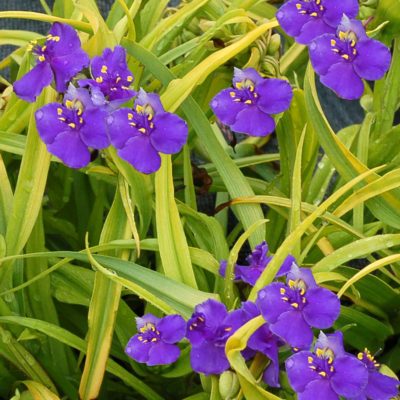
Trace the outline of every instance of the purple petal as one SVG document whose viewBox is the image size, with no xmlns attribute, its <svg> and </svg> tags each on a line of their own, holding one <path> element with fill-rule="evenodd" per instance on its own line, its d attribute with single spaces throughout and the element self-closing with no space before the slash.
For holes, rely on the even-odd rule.
<svg viewBox="0 0 400 400">
<path fill-rule="evenodd" d="M 53 142 L 47 145 L 48 151 L 62 160 L 64 164 L 72 168 L 81 168 L 86 166 L 90 161 L 90 153 L 86 145 L 82 141 L 79 136 L 78 131 L 71 129 L 58 134 Z"/>
<path fill-rule="evenodd" d="M 275 128 L 275 123 L 273 118 L 267 114 L 263 112 L 256 106 L 251 106 L 244 109 L 238 113 L 235 123 L 231 125 L 231 129 L 236 132 L 243 133 L 253 136 L 265 136 L 273 132 Z"/>
<path fill-rule="evenodd" d="M 339 32 L 353 32 L 356 36 L 358 41 L 365 40 L 369 39 L 369 38 L 366 33 L 363 23 L 359 20 L 351 19 L 346 15 L 344 14 L 337 29 L 337 33 L 339 36 Z"/>
<path fill-rule="evenodd" d="M 263 269 L 261 269 L 256 266 L 255 267 L 251 266 L 244 266 L 236 265 L 235 268 L 235 275 L 237 274 L 239 280 L 241 280 L 246 283 L 252 286 L 254 286 L 261 274 Z"/>
<path fill-rule="evenodd" d="M 223 303 L 212 299 L 210 299 L 200 304 L 195 307 L 195 314 L 202 314 L 205 316 L 207 324 L 210 328 L 215 328 L 221 324 L 224 319 L 228 316 L 228 313 L 226 307 Z"/>
<path fill-rule="evenodd" d="M 180 354 L 180 350 L 178 346 L 172 344 L 164 343 L 160 341 L 154 344 L 150 349 L 148 354 L 148 358 L 147 365 L 150 366 L 170 364 L 174 362 L 178 359 Z"/>
<path fill-rule="evenodd" d="M 290 272 L 292 265 L 296 261 L 294 257 L 292 255 L 288 255 L 285 259 L 281 266 L 276 275 L 276 277 L 280 277 L 285 275 Z"/>
<path fill-rule="evenodd" d="M 303 392 L 298 394 L 298 400 L 339 400 L 339 396 L 334 392 L 331 387 L 328 379 L 322 379 L 315 380 L 310 383 Z"/>
<path fill-rule="evenodd" d="M 248 80 L 252 81 L 254 85 L 257 85 L 263 81 L 265 79 L 253 68 L 246 68 L 242 70 L 238 68 L 234 67 L 233 85 L 236 86 L 236 84 L 242 82 L 246 80 Z"/>
<path fill-rule="evenodd" d="M 270 284 L 259 291 L 256 303 L 267 322 L 271 323 L 275 323 L 280 316 L 284 313 L 288 311 L 292 310 L 292 308 L 288 302 L 282 299 L 281 289 L 287 290 L 287 286 L 282 283 L 276 282 Z"/>
<path fill-rule="evenodd" d="M 154 129 L 150 135 L 150 140 L 155 149 L 160 152 L 167 154 L 173 154 L 179 152 L 186 142 L 188 134 L 188 129 L 185 121 L 176 115 L 171 113 L 162 113 L 154 115 Z"/>
<path fill-rule="evenodd" d="M 319 379 L 319 375 L 313 370 L 309 367 L 310 365 L 308 361 L 309 357 L 315 357 L 315 355 L 308 351 L 302 351 L 293 355 L 287 359 L 285 363 L 287 374 L 291 387 L 297 392 L 303 392 L 308 384 L 314 380 Z"/>
<path fill-rule="evenodd" d="M 213 342 L 205 341 L 198 346 L 192 347 L 190 355 L 191 365 L 193 370 L 198 373 L 202 373 L 206 375 L 215 374 L 220 374 L 229 368 L 230 366 L 225 354 L 225 347 L 217 345 Z"/>
<path fill-rule="evenodd" d="M 323 332 L 320 332 L 319 336 L 315 344 L 315 349 L 319 348 L 322 349 L 328 348 L 332 350 L 334 354 L 337 358 L 342 356 L 346 354 L 343 345 L 343 334 L 341 331 L 337 331 L 332 334 L 325 335 Z"/>
<path fill-rule="evenodd" d="M 164 108 L 160 100 L 160 98 L 158 94 L 154 93 L 148 93 L 146 92 L 142 89 L 141 88 L 134 103 L 135 110 L 137 106 L 144 106 L 148 105 L 151 106 L 155 113 L 156 114 L 165 112 Z"/>
<path fill-rule="evenodd" d="M 293 92 L 290 84 L 286 81 L 279 79 L 264 79 L 263 82 L 256 86 L 256 91 L 259 96 L 258 100 L 257 105 L 262 111 L 268 114 L 275 114 L 280 113 L 288 109 L 293 96 Z"/>
<path fill-rule="evenodd" d="M 153 342 L 143 342 L 138 339 L 139 334 L 136 334 L 129 340 L 127 344 L 125 349 L 125 353 L 130 357 L 136 361 L 142 363 L 147 363 L 149 356 L 149 352 L 153 345 Z"/>
<path fill-rule="evenodd" d="M 241 102 L 234 102 L 232 97 L 231 97 L 230 93 L 235 91 L 232 89 L 224 89 L 215 96 L 210 103 L 210 106 L 214 113 L 221 122 L 227 125 L 230 125 L 234 123 L 236 119 L 238 113 L 244 109 L 247 106 Z"/>
<path fill-rule="evenodd" d="M 369 80 L 376 80 L 381 79 L 389 68 L 391 60 L 391 54 L 389 48 L 376 40 L 371 39 L 358 42 L 356 46 L 357 54 L 354 60 L 353 64 L 356 72 L 361 78 Z"/>
<path fill-rule="evenodd" d="M 295 348 L 304 349 L 309 348 L 313 340 L 313 333 L 311 328 L 305 321 L 303 317 L 301 312 L 297 310 L 289 311 L 282 314 L 276 322 L 270 325 L 270 330 L 276 335 L 280 337 L 288 343 L 291 347 Z"/>
<path fill-rule="evenodd" d="M 73 28 L 66 24 L 55 22 L 52 26 L 49 32 L 52 36 L 57 36 L 60 38 L 59 41 L 47 41 L 52 44 L 51 48 L 53 56 L 60 56 L 74 53 L 77 50 L 81 48 L 81 43 L 79 38 L 76 32 Z"/>
<path fill-rule="evenodd" d="M 42 140 L 47 144 L 51 144 L 59 133 L 69 129 L 69 127 L 63 122 L 59 120 L 58 109 L 62 109 L 64 108 L 61 104 L 57 103 L 51 103 L 42 107 L 36 111 L 35 116 L 36 123 L 39 134 Z"/>
<path fill-rule="evenodd" d="M 54 73 L 56 86 L 56 90 L 59 92 L 63 92 L 66 90 L 68 82 L 79 72 L 85 67 L 89 64 L 89 59 L 86 53 L 81 49 L 79 49 L 72 54 L 53 58 L 50 63 Z"/>
<path fill-rule="evenodd" d="M 321 76 L 321 83 L 333 90 L 340 97 L 349 100 L 353 100 L 357 99 L 361 97 L 364 91 L 364 87 L 363 83 L 361 79 L 355 72 L 351 63 L 345 61 L 332 65 L 327 74 Z"/>
<path fill-rule="evenodd" d="M 308 290 L 305 295 L 306 301 L 303 311 L 303 315 L 305 320 L 310 326 L 321 329 L 326 329 L 331 327 L 340 314 L 340 301 L 336 294 L 324 288 L 321 287 Z"/>
<path fill-rule="evenodd" d="M 357 16 L 359 9 L 359 5 L 357 0 L 324 0 L 323 4 L 325 8 L 325 13 L 324 11 L 323 19 L 331 26 L 335 28 L 338 26 L 344 14 L 350 18 L 354 18 Z"/>
<path fill-rule="evenodd" d="M 109 139 L 107 133 L 106 124 L 106 120 L 107 114 L 104 109 L 97 108 L 85 111 L 82 117 L 84 120 L 84 126 L 80 130 L 81 138 L 84 143 L 89 147 L 96 149 L 101 149 L 105 148 L 109 146 Z"/>
<path fill-rule="evenodd" d="M 317 37 L 327 33 L 335 33 L 336 29 L 330 26 L 321 18 L 312 18 L 305 24 L 301 30 L 301 33 L 296 37 L 296 41 L 299 43 L 308 45 Z"/>
<path fill-rule="evenodd" d="M 26 101 L 30 102 L 34 102 L 36 98 L 46 86 L 50 85 L 53 79 L 53 73 L 50 66 L 47 62 L 42 62 L 37 65 L 20 79 L 13 84 L 14 91 L 18 97 Z"/>
<path fill-rule="evenodd" d="M 151 324 L 155 326 L 157 326 L 159 322 L 161 319 L 157 317 L 152 314 L 148 313 L 149 314 L 146 314 L 141 317 L 135 317 L 137 328 L 139 330 L 147 324 Z"/>
<path fill-rule="evenodd" d="M 300 14 L 297 6 L 298 0 L 290 0 L 281 6 L 277 12 L 276 17 L 281 27 L 288 35 L 296 37 L 300 34 L 303 25 L 312 19 L 308 14 Z"/>
<path fill-rule="evenodd" d="M 158 324 L 157 328 L 160 332 L 162 340 L 166 343 L 172 344 L 180 341 L 185 335 L 186 327 L 186 323 L 183 318 L 179 315 L 170 315 L 163 318 Z"/>
<path fill-rule="evenodd" d="M 108 69 L 107 73 L 119 73 L 124 74 L 121 78 L 125 78 L 125 73 L 129 72 L 126 60 L 126 53 L 125 49 L 121 46 L 117 46 L 112 50 L 109 48 L 104 49 L 103 54 L 100 56 L 94 57 L 91 63 L 91 71 L 93 76 L 96 77 L 103 75 L 102 74 L 101 70 L 104 64 Z"/>
<path fill-rule="evenodd" d="M 368 371 L 365 365 L 354 356 L 345 356 L 335 359 L 333 366 L 335 371 L 331 378 L 331 383 L 332 387 L 338 395 L 346 397 L 355 397 L 361 394 L 361 392 L 365 389 L 368 382 Z"/>
<path fill-rule="evenodd" d="M 369 377 L 368 384 L 366 390 L 367 397 L 376 400 L 385 400 L 390 399 L 394 397 L 400 393 L 397 388 L 400 382 L 396 379 L 382 374 L 377 371 L 373 371 L 369 373 Z"/>
<path fill-rule="evenodd" d="M 126 161 L 130 163 L 134 168 L 141 172 L 145 174 L 149 174 L 157 171 L 160 167 L 161 163 L 161 159 L 158 153 L 151 144 L 148 136 L 142 135 L 133 137 L 127 141 L 124 147 L 118 150 L 118 155 Z"/>
<path fill-rule="evenodd" d="M 108 117 L 106 121 L 108 126 L 108 131 L 111 142 L 117 149 L 123 148 L 128 140 L 135 136 L 139 136 L 142 134 L 133 126 L 129 125 L 130 122 L 129 115 L 132 115 L 133 111 L 127 108 L 122 108 L 114 112 Z"/>
<path fill-rule="evenodd" d="M 332 40 L 336 41 L 338 40 L 335 35 L 331 34 L 326 34 L 317 38 L 310 44 L 309 49 L 309 53 L 311 62 L 315 72 L 321 75 L 325 75 L 328 71 L 331 66 L 341 61 L 342 61 L 340 55 L 332 50 L 331 42 Z"/>
<path fill-rule="evenodd" d="M 271 360 L 270 364 L 268 365 L 263 374 L 263 380 L 268 386 L 273 387 L 279 388 L 280 387 L 279 378 L 279 362 Z"/>
<path fill-rule="evenodd" d="M 301 280 L 306 283 L 307 288 L 310 289 L 318 287 L 315 280 L 311 270 L 304 268 L 299 268 L 296 263 L 292 263 L 290 272 L 287 275 L 287 283 L 290 280 L 296 281 L 297 280 Z"/>
</svg>

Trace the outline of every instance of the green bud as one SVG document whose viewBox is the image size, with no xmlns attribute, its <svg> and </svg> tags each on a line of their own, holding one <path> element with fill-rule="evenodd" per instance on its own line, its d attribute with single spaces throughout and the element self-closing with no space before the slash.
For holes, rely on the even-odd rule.
<svg viewBox="0 0 400 400">
<path fill-rule="evenodd" d="M 224 400 L 228 400 L 232 399 L 236 396 L 238 392 L 240 387 L 239 382 L 237 376 L 234 372 L 229 371 L 225 371 L 225 372 L 221 374 L 219 381 L 219 391 L 221 396 Z"/>
<path fill-rule="evenodd" d="M 373 112 L 373 96 L 372 96 L 368 94 L 362 97 L 360 101 L 361 107 L 367 112 Z"/>
<path fill-rule="evenodd" d="M 267 54 L 272 55 L 273 55 L 280 49 L 281 43 L 281 36 L 278 34 L 273 34 L 271 37 L 268 45 Z"/>
</svg>

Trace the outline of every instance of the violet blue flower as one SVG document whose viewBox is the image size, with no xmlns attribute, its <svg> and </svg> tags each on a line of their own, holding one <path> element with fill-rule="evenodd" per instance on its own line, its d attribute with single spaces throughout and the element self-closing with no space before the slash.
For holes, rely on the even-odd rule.
<svg viewBox="0 0 400 400">
<path fill-rule="evenodd" d="M 220 374 L 229 368 L 229 363 L 225 353 L 225 345 L 227 340 L 243 323 L 243 315 L 239 310 L 228 312 L 224 304 L 212 299 L 210 299 L 196 306 L 195 310 L 187 324 L 186 336 L 190 342 L 192 346 L 190 357 L 192 369 L 196 372 L 206 374 Z"/>
<path fill-rule="evenodd" d="M 89 86 L 98 94 L 100 103 L 107 103 L 114 107 L 125 102 L 135 96 L 136 92 L 130 88 L 134 78 L 127 65 L 126 58 L 126 52 L 124 48 L 120 46 L 116 46 L 113 50 L 106 48 L 101 56 L 94 57 L 91 63 L 90 70 L 91 68 L 92 79 L 83 79 L 78 82 L 80 86 Z"/>
<path fill-rule="evenodd" d="M 98 108 L 92 103 L 89 93 L 86 89 L 76 89 L 71 85 L 68 91 L 64 97 L 64 104 L 52 103 L 46 105 L 36 111 L 35 118 L 38 131 L 41 138 L 46 145 L 49 152 L 63 161 L 63 163 L 72 168 L 81 168 L 87 165 L 90 161 L 90 154 L 89 147 L 95 149 L 102 149 L 109 146 L 109 141 L 106 130 L 106 123 L 105 121 L 107 114 L 105 110 Z"/>
<path fill-rule="evenodd" d="M 255 352 L 260 352 L 269 358 L 270 362 L 263 374 L 263 379 L 270 387 L 280 387 L 279 382 L 279 370 L 278 347 L 284 344 L 280 339 L 271 332 L 267 323 L 265 323 L 252 334 L 247 343 L 247 348 L 242 352 L 243 356 L 247 359 L 252 357 L 246 357 L 248 354 L 253 356 Z M 260 312 L 256 304 L 249 301 L 243 303 L 241 308 L 235 311 L 237 315 L 241 318 L 241 326 L 260 315 Z"/>
<path fill-rule="evenodd" d="M 371 39 L 366 35 L 365 30 L 361 22 L 356 20 L 351 20 L 344 15 L 341 24 L 338 26 L 336 34 L 326 34 L 319 37 L 312 42 L 309 48 L 311 62 L 315 71 L 320 75 L 320 79 L 323 84 L 336 92 L 338 96 L 348 100 L 357 99 L 361 97 L 364 91 L 364 87 L 362 79 L 371 80 L 381 79 L 389 68 L 391 59 L 391 54 L 389 49 L 377 40 Z"/>
<path fill-rule="evenodd" d="M 234 88 L 225 89 L 218 93 L 211 101 L 210 106 L 215 114 L 221 122 L 229 126 L 233 131 L 254 136 L 266 136 L 275 130 L 275 122 L 271 115 L 280 113 L 288 109 L 293 95 L 291 87 L 287 81 L 279 79 L 270 79 L 262 78 L 260 74 L 253 68 L 247 68 L 243 70 L 235 68 L 234 73 L 233 84 Z"/>
<path fill-rule="evenodd" d="M 286 278 L 286 284 L 278 282 L 272 283 L 263 288 L 258 294 L 257 303 L 262 315 L 269 324 L 271 332 L 283 339 L 291 346 L 298 349 L 302 349 L 309 348 L 313 339 L 312 327 L 322 329 L 330 328 L 339 315 L 340 311 L 340 302 L 336 294 L 328 290 L 317 285 L 311 271 L 307 269 L 300 268 L 293 262 L 291 269 Z"/>
<path fill-rule="evenodd" d="M 321 35 L 327 33 L 334 33 L 344 13 L 351 18 L 355 18 L 358 14 L 359 6 L 357 0 L 289 0 L 277 12 L 276 17 L 282 29 L 289 35 L 294 37 L 298 43 L 305 44 L 309 44 L 312 40 Z"/>
<path fill-rule="evenodd" d="M 125 349 L 126 354 L 137 362 L 145 363 L 149 366 L 162 365 L 173 363 L 179 358 L 180 350 L 176 343 L 180 341 L 185 335 L 186 324 L 183 318 L 179 315 L 170 315 L 162 318 L 158 318 L 151 314 L 147 314 L 140 318 L 136 318 L 138 333 L 131 338 L 128 342 Z"/>
<path fill-rule="evenodd" d="M 365 348 L 364 352 L 360 352 L 357 357 L 361 361 L 362 361 L 367 368 L 368 374 L 368 383 L 365 389 L 359 396 L 350 398 L 352 400 L 390 400 L 400 393 L 397 388 L 400 383 L 399 380 L 383 374 L 379 372 L 379 365 L 369 351 Z"/>
<path fill-rule="evenodd" d="M 367 384 L 368 378 L 368 372 L 363 363 L 355 357 L 345 352 L 343 346 L 343 336 L 341 332 L 335 332 L 334 334 L 326 335 L 321 332 L 315 346 L 314 352 L 305 351 L 301 351 L 293 355 L 286 360 L 286 369 L 289 381 L 293 389 L 297 392 L 298 400 L 339 400 L 339 396 L 345 397 L 346 399 L 355 397 L 362 393 Z"/>
<path fill-rule="evenodd" d="M 40 45 L 35 42 L 32 48 L 32 52 L 37 58 L 35 67 L 20 79 L 14 83 L 14 92 L 21 98 L 32 103 L 36 97 L 40 94 L 44 87 L 49 86 L 54 78 L 57 92 L 64 92 L 67 88 L 68 82 L 80 71 L 89 64 L 89 57 L 82 49 L 78 35 L 73 28 L 67 25 L 56 22 L 52 26 L 44 44 Z"/>
<path fill-rule="evenodd" d="M 142 88 L 134 104 L 134 109 L 123 108 L 115 111 L 107 119 L 111 142 L 118 150 L 118 155 L 132 165 L 139 171 L 146 174 L 152 173 L 158 170 L 161 164 L 161 159 L 159 153 L 172 154 L 179 152 L 187 140 L 188 132 L 186 122 L 176 115 L 165 111 L 157 94 L 151 93 L 146 93 Z"/>
<path fill-rule="evenodd" d="M 235 280 L 238 281 L 242 281 L 254 286 L 256 282 L 272 258 L 272 256 L 267 256 L 268 250 L 268 246 L 265 241 L 256 246 L 254 250 L 246 259 L 249 265 L 248 266 L 244 266 L 236 264 L 234 268 Z M 292 264 L 295 260 L 294 256 L 288 255 L 276 275 L 276 277 L 280 277 L 286 275 L 290 270 Z M 219 272 L 221 276 L 225 276 L 227 264 L 227 260 L 223 260 L 220 264 Z"/>
</svg>

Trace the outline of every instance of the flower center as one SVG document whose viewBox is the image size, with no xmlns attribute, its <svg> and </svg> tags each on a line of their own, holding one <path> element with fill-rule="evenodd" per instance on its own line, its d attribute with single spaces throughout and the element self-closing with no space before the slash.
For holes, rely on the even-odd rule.
<svg viewBox="0 0 400 400">
<path fill-rule="evenodd" d="M 328 348 L 316 348 L 316 357 L 309 356 L 308 359 L 309 368 L 319 375 L 324 378 L 329 378 L 335 371 L 333 364 L 334 358 L 334 354 L 332 350 Z"/>
<path fill-rule="evenodd" d="M 82 116 L 84 108 L 83 104 L 78 100 L 66 100 L 65 107 L 58 107 L 57 110 L 58 119 L 68 125 L 72 129 L 79 130 L 84 123 L 84 120 Z"/>
<path fill-rule="evenodd" d="M 305 295 L 307 287 L 304 281 L 300 279 L 295 281 L 290 279 L 287 284 L 287 288 L 281 288 L 279 293 L 283 296 L 280 298 L 286 302 L 289 302 L 292 307 L 296 309 L 302 310 L 307 302 Z"/>
<path fill-rule="evenodd" d="M 139 331 L 138 340 L 143 343 L 147 343 L 151 342 L 153 343 L 158 341 L 161 339 L 160 334 L 160 333 L 156 328 L 154 324 L 150 323 L 146 323 L 144 326 L 139 329 Z"/>
<path fill-rule="evenodd" d="M 353 31 L 339 31 L 338 36 L 337 34 L 339 40 L 331 39 L 331 47 L 332 51 L 340 55 L 344 59 L 349 62 L 353 61 L 357 55 L 356 44 L 358 39 Z"/>
<path fill-rule="evenodd" d="M 308 15 L 312 17 L 320 17 L 324 14 L 325 9 L 322 4 L 322 0 L 300 0 L 296 5 L 299 14 Z"/>
<path fill-rule="evenodd" d="M 125 90 L 130 90 L 129 86 L 125 86 L 133 82 L 133 76 L 129 74 L 126 78 L 121 77 L 118 72 L 114 73 L 110 73 L 108 66 L 104 64 L 101 68 L 99 76 L 95 77 L 95 81 L 99 84 L 102 84 L 106 90 L 114 92 L 120 90 L 120 89 Z"/>
<path fill-rule="evenodd" d="M 195 329 L 197 329 L 205 324 L 205 319 L 203 315 L 199 315 L 195 317 L 193 321 L 189 326 L 189 330 L 191 331 Z"/>
<path fill-rule="evenodd" d="M 236 88 L 229 93 L 234 102 L 241 102 L 250 105 L 257 103 L 258 95 L 255 91 L 255 87 L 254 82 L 246 78 L 245 80 L 235 83 Z"/>
<path fill-rule="evenodd" d="M 128 113 L 128 117 L 129 125 L 137 129 L 141 133 L 145 135 L 150 135 L 154 127 L 154 123 L 152 122 L 154 114 L 153 108 L 150 105 L 146 104 L 144 106 L 136 105 L 135 112 Z"/>
<path fill-rule="evenodd" d="M 376 361 L 367 348 L 365 348 L 363 352 L 358 353 L 357 358 L 365 363 L 369 370 L 370 369 L 375 370 L 379 368 L 380 366 L 380 364 Z"/>
</svg>

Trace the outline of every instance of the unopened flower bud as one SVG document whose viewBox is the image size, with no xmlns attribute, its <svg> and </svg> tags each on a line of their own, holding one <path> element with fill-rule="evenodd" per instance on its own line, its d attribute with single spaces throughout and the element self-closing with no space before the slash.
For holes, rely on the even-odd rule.
<svg viewBox="0 0 400 400">
<path fill-rule="evenodd" d="M 281 43 L 281 38 L 279 34 L 273 34 L 270 39 L 268 47 L 267 54 L 272 55 L 273 55 L 279 50 Z"/>
<path fill-rule="evenodd" d="M 236 374 L 233 372 L 229 371 L 225 371 L 225 372 L 221 374 L 219 382 L 219 391 L 221 396 L 224 400 L 228 400 L 234 398 L 237 394 L 239 390 L 240 385 Z"/>
</svg>

